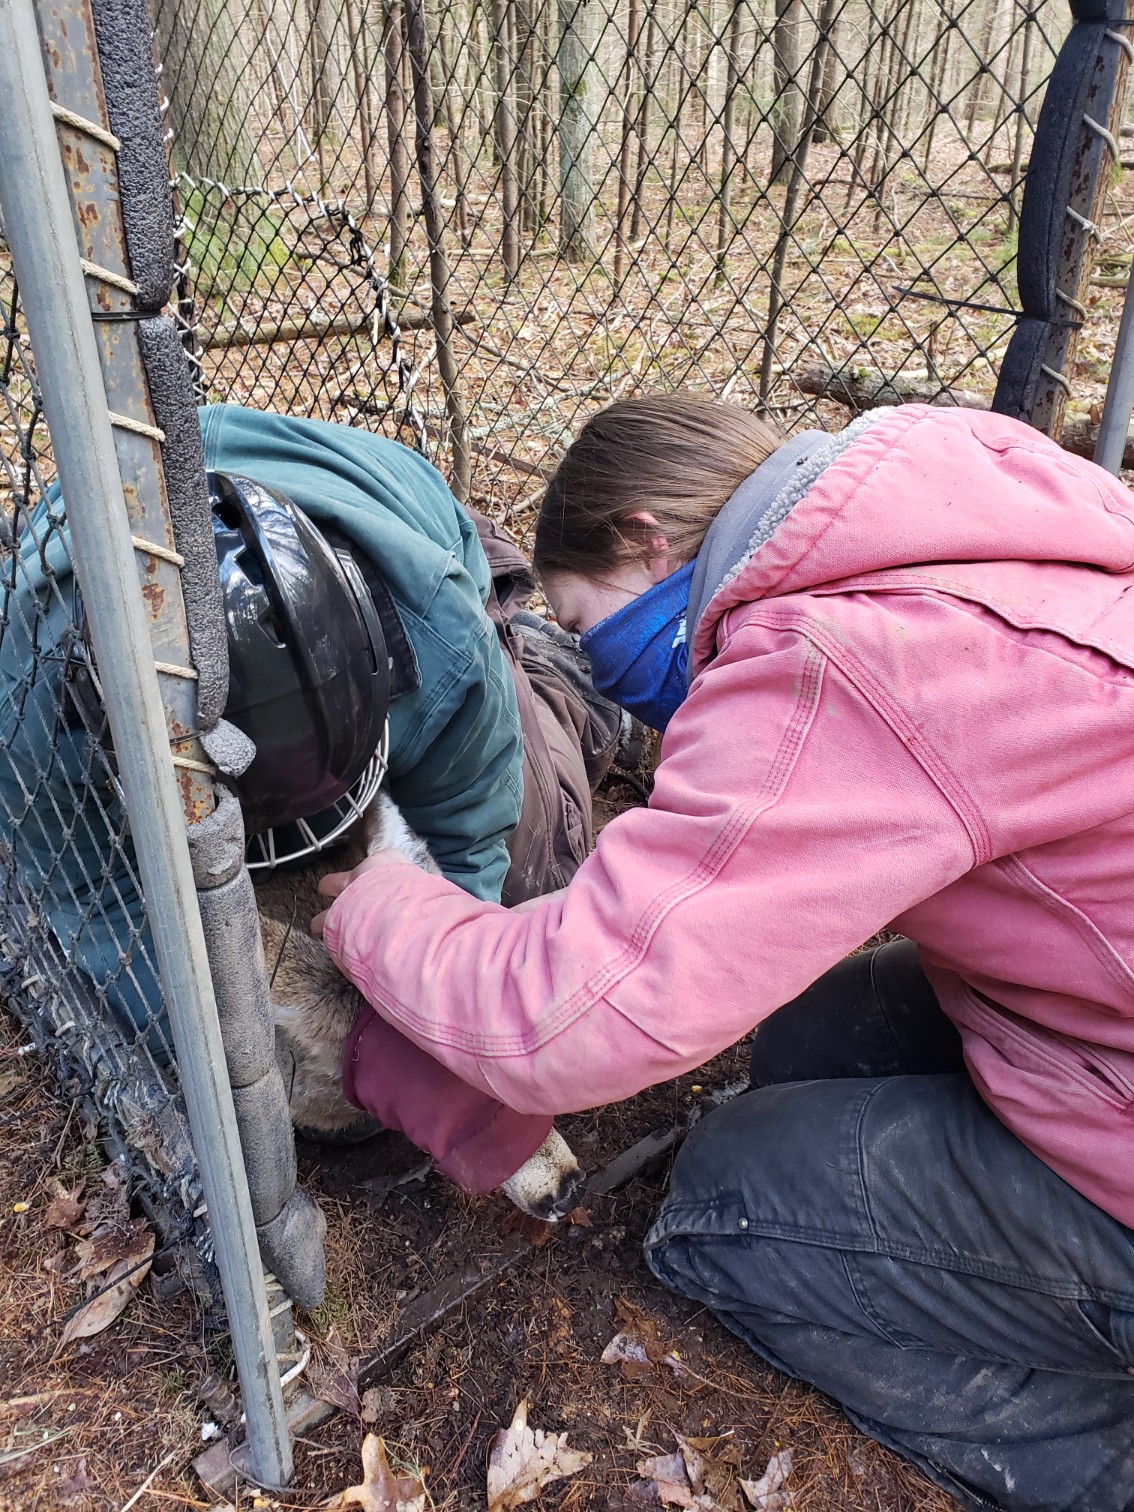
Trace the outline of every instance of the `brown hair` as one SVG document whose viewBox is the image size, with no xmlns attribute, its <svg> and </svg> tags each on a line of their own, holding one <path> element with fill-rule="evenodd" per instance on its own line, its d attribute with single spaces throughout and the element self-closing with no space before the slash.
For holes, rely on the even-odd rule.
<svg viewBox="0 0 1134 1512">
<path fill-rule="evenodd" d="M 546 489 L 536 524 L 532 563 L 540 577 L 566 572 L 592 577 L 621 563 L 649 556 L 649 529 L 628 516 L 639 510 L 650 510 L 667 539 L 675 568 L 696 556 L 711 523 L 733 492 L 783 441 L 775 428 L 736 406 L 681 393 L 667 393 L 618 402 L 589 418 L 561 461 Z"/>
</svg>

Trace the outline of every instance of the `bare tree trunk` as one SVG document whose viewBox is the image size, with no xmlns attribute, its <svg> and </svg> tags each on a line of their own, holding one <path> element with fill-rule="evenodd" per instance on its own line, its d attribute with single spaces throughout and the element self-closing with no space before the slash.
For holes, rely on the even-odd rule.
<svg viewBox="0 0 1134 1512">
<path fill-rule="evenodd" d="M 356 106 L 356 113 L 359 125 L 366 205 L 367 213 L 371 211 L 376 198 L 377 186 L 374 158 L 374 131 L 370 100 L 368 53 L 364 25 L 359 13 L 357 0 L 345 0 Z"/>
<path fill-rule="evenodd" d="M 538 209 L 541 231 L 549 227 L 552 215 L 552 159 L 556 138 L 558 75 L 555 59 L 557 50 L 557 4 L 550 0 L 541 0 L 540 21 L 541 78 L 538 92 L 539 108 L 539 176 Z"/>
<path fill-rule="evenodd" d="M 432 323 L 436 340 L 438 367 L 443 385 L 452 461 L 451 486 L 456 499 L 463 502 L 470 495 L 471 463 L 453 341 L 454 324 L 449 291 L 450 273 L 445 241 L 445 223 L 439 198 L 433 146 L 434 105 L 429 76 L 429 49 L 422 0 L 405 0 L 408 47 L 412 73 L 416 131 L 415 138 L 418 174 L 422 196 L 422 210 L 429 246 Z"/>
<path fill-rule="evenodd" d="M 460 136 L 460 121 L 454 99 L 457 83 L 452 66 L 447 33 L 452 16 L 447 6 L 441 17 L 437 32 L 437 50 L 442 76 L 442 93 L 448 138 L 447 161 L 455 183 L 457 228 L 462 247 L 467 248 L 469 244 L 468 185 L 469 165 Z"/>
<path fill-rule="evenodd" d="M 845 66 L 841 62 L 839 54 L 839 32 L 842 16 L 841 12 L 833 17 L 828 42 L 821 84 L 820 96 L 816 108 L 816 121 L 812 136 L 812 143 L 820 144 L 837 138 L 836 120 L 836 101 L 842 82 L 840 70 L 845 78 Z"/>
<path fill-rule="evenodd" d="M 980 71 L 970 87 L 967 103 L 966 134 L 970 147 L 972 141 L 976 120 L 983 106 L 986 82 L 989 77 L 988 72 Z M 988 65 L 992 44 L 996 14 L 997 0 L 984 0 L 985 6 L 978 45 L 979 60 L 982 65 Z"/>
<path fill-rule="evenodd" d="M 697 143 L 695 157 L 707 187 L 709 180 L 709 141 L 708 102 L 713 45 L 711 24 L 713 0 L 706 0 L 706 12 L 703 16 L 698 8 L 693 13 L 702 24 L 695 30 L 698 36 L 697 57 L 697 67 L 694 76 L 694 87 L 696 91 Z"/>
<path fill-rule="evenodd" d="M 273 36 L 273 21 L 269 5 L 263 0 L 254 0 L 259 26 L 257 49 L 267 60 L 269 81 L 271 86 L 275 118 L 278 123 L 282 139 L 288 139 L 287 117 L 291 114 L 296 131 L 296 140 L 292 150 L 296 168 L 310 156 L 310 147 L 303 129 L 299 112 L 295 110 L 280 64 L 282 50 Z"/>
<path fill-rule="evenodd" d="M 882 213 L 882 196 L 902 149 L 903 85 L 908 69 L 905 60 L 908 54 L 910 28 L 916 8 L 916 0 L 896 0 L 895 9 L 889 21 L 889 46 L 886 52 L 886 65 L 878 102 L 878 141 L 872 178 L 876 200 L 875 221 L 876 225 Z"/>
<path fill-rule="evenodd" d="M 594 256 L 594 201 L 593 162 L 598 122 L 595 47 L 596 0 L 558 0 L 559 39 L 556 58 L 560 93 L 559 134 L 560 205 L 559 248 L 570 262 L 583 263 Z"/>
<path fill-rule="evenodd" d="M 164 67 L 162 81 L 168 100 L 173 156 L 179 167 L 195 179 L 211 178 L 233 186 L 257 184 L 262 177 L 255 140 L 248 128 L 248 109 L 236 49 L 236 31 L 225 0 L 205 0 L 194 10 L 177 0 L 160 0 L 154 18 Z"/>
<path fill-rule="evenodd" d="M 330 0 L 310 0 L 309 54 L 312 77 L 312 86 L 310 99 L 312 135 L 319 154 L 321 190 L 327 181 L 326 150 L 329 146 L 334 112 L 342 81 L 336 50 L 336 16 Z"/>
<path fill-rule="evenodd" d="M 773 131 L 773 147 L 770 184 L 782 182 L 786 177 L 801 134 L 801 122 L 804 110 L 798 79 L 802 63 L 802 36 L 805 12 L 802 0 L 775 0 L 775 23 L 773 31 L 775 98 L 772 111 Z"/>
<path fill-rule="evenodd" d="M 1008 220 L 1007 227 L 1009 239 L 1016 234 L 1018 223 L 1018 213 L 1017 202 L 1022 180 L 1022 164 L 1025 137 L 1028 125 L 1026 106 L 1034 29 L 1035 22 L 1030 11 L 1024 23 L 1022 50 L 1017 97 L 1017 115 L 1011 177 L 1008 193 Z"/>
<path fill-rule="evenodd" d="M 631 196 L 631 161 L 635 82 L 638 76 L 638 62 L 637 55 L 641 9 L 640 0 L 629 0 L 629 10 L 626 57 L 623 79 L 624 87 L 621 139 L 618 163 L 619 174 L 614 272 L 614 283 L 619 286 L 623 276 L 626 257 L 626 222 Z"/>
<path fill-rule="evenodd" d="M 848 206 L 853 193 L 855 180 L 866 185 L 865 163 L 866 153 L 871 141 L 873 121 L 872 111 L 875 86 L 872 75 L 878 71 L 879 36 L 876 26 L 877 17 L 872 6 L 868 12 L 866 43 L 859 67 L 859 75 L 856 79 L 860 95 L 857 117 L 857 126 L 852 155 L 854 174 L 847 193 L 846 202 Z"/>
<path fill-rule="evenodd" d="M 875 200 L 875 226 L 881 211 L 881 192 L 885 183 L 889 126 L 886 119 L 886 104 L 892 88 L 892 61 L 894 53 L 894 29 L 903 0 L 894 0 L 892 5 L 888 3 L 884 16 L 871 104 L 871 119 L 874 130 L 872 160 L 869 178 L 871 192 Z"/>
<path fill-rule="evenodd" d="M 936 134 L 943 110 L 943 98 L 954 31 L 952 25 L 951 0 L 938 0 L 941 8 L 933 48 L 933 65 L 927 95 L 928 124 L 925 137 L 924 172 L 929 177 L 932 152 Z"/>
<path fill-rule="evenodd" d="M 384 49 L 387 131 L 390 171 L 390 229 L 389 282 L 403 293 L 407 287 L 407 257 L 410 212 L 409 191 L 410 166 L 405 134 L 406 99 L 402 81 L 404 46 L 403 42 L 401 0 L 384 0 Z"/>
<path fill-rule="evenodd" d="M 1011 115 L 1014 104 L 1007 84 L 1013 75 L 1020 38 L 1019 31 L 1012 31 L 1007 39 L 1006 55 L 1003 59 L 1002 69 L 997 76 L 1000 91 L 994 114 L 992 128 L 984 146 L 983 159 L 986 166 L 992 159 L 999 135 Z M 1007 21 L 1008 28 L 1012 27 L 1013 15 L 1009 9 Z"/>
<path fill-rule="evenodd" d="M 656 0 L 648 0 L 644 68 L 643 72 L 640 104 L 636 126 L 637 152 L 633 201 L 633 211 L 630 236 L 631 243 L 636 243 L 642 232 L 644 217 L 643 195 L 649 156 L 648 142 L 650 109 L 655 86 Z"/>
<path fill-rule="evenodd" d="M 739 58 L 741 19 L 744 0 L 733 0 L 729 32 L 727 76 L 723 116 L 723 135 L 720 182 L 718 196 L 718 216 L 716 258 L 716 282 L 723 281 L 726 259 L 726 251 L 734 229 L 731 214 L 731 200 L 732 182 L 737 161 L 737 155 L 734 142 L 735 120 L 735 98 L 740 76 L 740 63 Z"/>
<path fill-rule="evenodd" d="M 785 302 L 783 280 L 789 246 L 793 237 L 800 194 L 804 181 L 806 162 L 815 122 L 815 103 L 818 98 L 831 26 L 837 0 L 823 0 L 819 21 L 819 39 L 813 54 L 805 107 L 797 149 L 793 155 L 791 173 L 786 190 L 777 243 L 773 255 L 770 279 L 769 304 L 762 355 L 759 390 L 761 402 L 766 404 L 771 388 L 778 320 Z"/>
<path fill-rule="evenodd" d="M 912 118 L 912 109 L 915 93 L 913 82 L 916 72 L 912 59 L 916 54 L 917 40 L 920 34 L 920 23 L 922 8 L 917 0 L 907 0 L 900 42 L 897 50 L 895 96 L 890 118 L 893 124 L 893 142 L 900 151 L 908 136 Z"/>
<path fill-rule="evenodd" d="M 490 39 L 491 24 L 485 4 L 473 0 L 475 27 L 474 31 L 476 67 L 474 90 L 480 127 L 480 141 L 488 145 L 494 166 L 499 168 L 496 133 L 496 109 L 493 84 L 489 74 L 493 52 Z"/>
<path fill-rule="evenodd" d="M 521 232 L 531 235 L 535 229 L 534 187 L 536 159 L 533 137 L 534 115 L 534 24 L 528 0 L 511 0 L 513 24 L 513 56 L 515 60 L 514 86 L 516 111 L 516 155 Z"/>
<path fill-rule="evenodd" d="M 503 219 L 502 232 L 502 257 L 506 278 L 510 283 L 518 276 L 520 260 L 519 209 L 519 191 L 516 162 L 517 128 L 514 101 L 513 0 L 492 0 L 493 50 L 495 65 L 496 98 L 495 137 L 499 164 Z"/>
</svg>

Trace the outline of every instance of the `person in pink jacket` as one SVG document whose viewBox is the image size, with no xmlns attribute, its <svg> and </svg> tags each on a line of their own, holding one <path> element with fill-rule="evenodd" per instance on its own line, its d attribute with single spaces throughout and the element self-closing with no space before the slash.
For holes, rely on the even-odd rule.
<svg viewBox="0 0 1134 1512">
<path fill-rule="evenodd" d="M 760 422 L 732 408 L 674 395 L 619 404 L 588 422 L 549 485 L 537 526 L 534 561 L 561 627 L 581 633 L 597 687 L 665 732 L 650 805 L 615 819 L 565 890 L 508 911 L 384 855 L 325 883 L 335 902 L 321 919 L 330 953 L 368 1001 L 345 1048 L 344 1090 L 363 1107 L 379 1069 L 366 1049 L 372 1026 L 388 1022 L 472 1086 L 521 1112 L 555 1114 L 611 1102 L 698 1066 L 754 1029 L 751 1091 L 702 1120 L 682 1150 L 645 1252 L 659 1278 L 709 1307 L 768 1361 L 830 1393 L 862 1429 L 916 1462 L 965 1507 L 1114 1512 L 1134 1506 L 1134 503 L 1120 482 L 1023 425 L 991 413 L 912 406 L 866 414 L 835 437 L 809 431 L 782 445 Z M 885 930 L 900 937 L 853 955 Z"/>
</svg>

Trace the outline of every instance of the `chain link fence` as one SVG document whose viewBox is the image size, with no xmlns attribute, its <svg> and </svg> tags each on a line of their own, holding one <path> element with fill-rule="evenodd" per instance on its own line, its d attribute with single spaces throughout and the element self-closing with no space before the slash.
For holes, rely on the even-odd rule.
<svg viewBox="0 0 1134 1512">
<path fill-rule="evenodd" d="M 87 675 L 83 641 L 76 623 L 75 568 L 67 513 L 59 488 L 27 329 L 7 248 L 0 241 L 0 507 L 3 511 L 0 634 L 0 990 L 91 1125 L 103 1133 L 186 1281 L 212 1306 L 219 1295 L 197 1164 L 183 1100 L 135 850 L 100 694 Z M 151 595 L 164 596 L 176 575 L 171 531 L 151 528 L 146 533 L 165 537 L 149 560 Z M 134 482 L 145 468 L 146 438 L 135 433 L 131 439 Z M 177 656 L 168 634 L 155 637 L 171 665 Z M 142 540 L 142 521 L 131 522 Z"/>
<path fill-rule="evenodd" d="M 238 801 L 214 777 L 248 755 L 245 738 L 222 718 L 228 694 L 227 640 L 191 373 L 173 320 L 174 240 L 168 165 L 145 0 L 67 0 L 48 9 L 24 0 L 5 9 L 0 34 L 5 78 L 17 78 L 0 119 L 0 916 L 0 992 L 121 1169 L 124 1180 L 158 1230 L 157 1262 L 195 1290 L 218 1327 L 223 1302 L 259 1456 L 278 1471 L 287 1457 L 273 1342 L 288 1347 L 288 1300 L 314 1307 L 324 1289 L 323 1217 L 296 1184 L 294 1137 L 275 1050 L 270 995 Z M 270 1322 L 260 1256 L 273 1275 Z"/>
<path fill-rule="evenodd" d="M 1019 308 L 1016 267 L 1023 185 L 1046 82 L 1072 21 L 1063 0 L 373 0 L 157 0 L 157 25 L 182 218 L 182 306 L 206 395 L 383 429 L 434 451 L 456 489 L 516 528 L 583 414 L 642 388 L 692 386 L 770 412 L 785 424 L 836 427 L 858 408 L 910 398 L 988 404 Z M 1099 189 L 1104 277 L 1084 301 L 1088 330 L 1072 380 L 1079 422 L 1102 397 L 1119 299 L 1104 288 L 1125 276 L 1131 249 L 1127 203 L 1107 175 Z"/>
</svg>

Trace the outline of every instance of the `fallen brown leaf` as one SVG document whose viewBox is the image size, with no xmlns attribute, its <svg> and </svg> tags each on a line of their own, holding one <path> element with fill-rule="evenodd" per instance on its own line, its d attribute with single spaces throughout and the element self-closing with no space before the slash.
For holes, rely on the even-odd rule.
<svg viewBox="0 0 1134 1512">
<path fill-rule="evenodd" d="M 428 1495 L 422 1482 L 414 1477 L 396 1475 L 389 1465 L 384 1439 L 369 1433 L 364 1438 L 361 1451 L 363 1482 L 359 1485 L 348 1488 L 324 1504 L 326 1511 L 357 1506 L 365 1512 L 425 1512 L 428 1502 Z"/>
<path fill-rule="evenodd" d="M 76 1228 L 85 1211 L 86 1202 L 82 1195 L 84 1190 L 85 1182 L 81 1181 L 68 1191 L 61 1182 L 55 1183 L 55 1193 L 44 1214 L 44 1224 L 47 1228 L 69 1231 Z"/>
<path fill-rule="evenodd" d="M 651 1485 L 658 1498 L 663 1504 L 690 1507 L 696 1505 L 696 1494 L 687 1474 L 685 1461 L 680 1453 L 675 1452 L 670 1454 L 653 1456 L 638 1462 L 636 1471 L 643 1481 Z"/>
<path fill-rule="evenodd" d="M 70 1506 L 86 1501 L 88 1494 L 97 1490 L 96 1483 L 87 1475 L 87 1462 L 85 1456 L 80 1456 L 69 1474 L 59 1480 L 54 1488 L 55 1504 L 59 1506 Z"/>
<path fill-rule="evenodd" d="M 395 1393 L 388 1387 L 383 1386 L 368 1388 L 362 1396 L 360 1415 L 363 1423 L 374 1424 L 395 1415 L 396 1405 Z"/>
<path fill-rule="evenodd" d="M 641 1478 L 635 1489 L 638 1499 L 658 1500 L 665 1505 L 688 1507 L 703 1512 L 739 1512 L 736 1474 L 739 1452 L 727 1435 L 709 1438 L 687 1438 L 675 1433 L 679 1450 L 667 1455 L 657 1455 L 637 1461 L 637 1473 Z M 714 1457 L 707 1452 L 725 1443 L 724 1452 Z"/>
<path fill-rule="evenodd" d="M 102 1288 L 97 1291 L 90 1301 L 71 1317 L 64 1328 L 59 1348 L 64 1348 L 76 1339 L 89 1337 L 102 1331 L 123 1312 L 150 1269 L 149 1260 L 154 1248 L 153 1232 L 146 1234 L 142 1252 L 119 1261 L 110 1271 Z"/>
<path fill-rule="evenodd" d="M 490 1454 L 487 1479 L 488 1512 L 509 1512 L 517 1506 L 535 1499 L 544 1486 L 574 1474 L 590 1463 L 593 1456 L 588 1452 L 568 1450 L 566 1446 L 567 1433 L 547 1433 L 529 1428 L 527 1423 L 528 1405 L 526 1400 L 519 1403 L 509 1429 L 498 1432 Z"/>
<path fill-rule="evenodd" d="M 739 1480 L 739 1485 L 755 1512 L 775 1512 L 785 1506 L 786 1498 L 781 1489 L 791 1472 L 793 1457 L 791 1449 L 777 1451 L 773 1454 L 763 1475 L 756 1481 Z"/>
<path fill-rule="evenodd" d="M 506 1233 L 518 1233 L 536 1247 L 543 1245 L 552 1237 L 555 1231 L 555 1225 L 524 1213 L 517 1209 L 512 1209 L 505 1217 L 502 1224 L 502 1230 Z"/>
<path fill-rule="evenodd" d="M 81 1280 L 89 1280 L 116 1266 L 142 1258 L 151 1251 L 153 1237 L 143 1217 L 135 1220 L 102 1225 L 95 1231 L 75 1244 L 75 1271 Z"/>
<path fill-rule="evenodd" d="M 101 1172 L 102 1191 L 88 1197 L 85 1215 L 84 1231 L 90 1235 L 103 1226 L 117 1228 L 126 1225 L 129 1220 L 129 1196 L 127 1180 L 123 1167 L 117 1162 L 113 1162 Z"/>
<path fill-rule="evenodd" d="M 686 1376 L 690 1373 L 678 1356 L 671 1352 L 655 1357 L 651 1356 L 648 1346 L 635 1335 L 620 1332 L 611 1339 L 600 1358 L 603 1364 L 619 1364 L 623 1376 L 630 1380 L 640 1380 L 644 1377 L 653 1374 L 658 1367 L 668 1369 L 678 1376 Z"/>
</svg>

